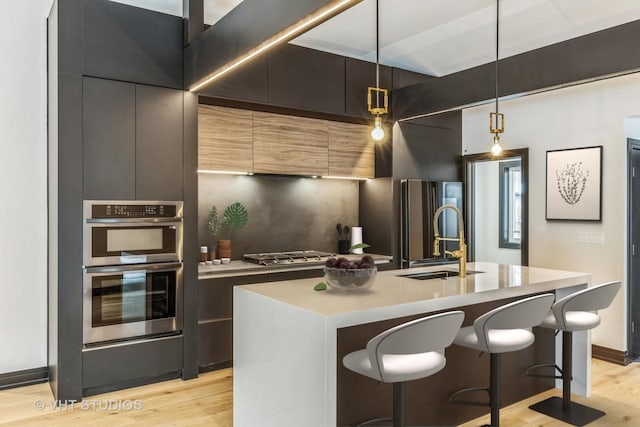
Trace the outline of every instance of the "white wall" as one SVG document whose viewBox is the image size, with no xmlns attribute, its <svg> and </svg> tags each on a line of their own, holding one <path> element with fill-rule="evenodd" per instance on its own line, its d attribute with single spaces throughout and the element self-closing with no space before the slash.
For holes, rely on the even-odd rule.
<svg viewBox="0 0 640 427">
<path fill-rule="evenodd" d="M 0 242 L 0 268 L 2 279 L 0 285 L 0 373 L 47 366 L 47 358 L 47 167 L 46 148 L 47 144 L 46 119 L 46 19 L 53 0 L 31 0 L 23 1 L 3 2 L 0 18 L 0 57 L 3 65 L 0 69 L 0 135 L 1 152 L 0 159 L 0 223 L 2 227 Z"/>
<path fill-rule="evenodd" d="M 624 293 L 619 294 L 609 310 L 601 312 L 603 320 L 601 326 L 593 331 L 593 340 L 595 344 L 619 350 L 627 350 L 626 267 L 626 145 L 625 118 L 640 115 L 640 73 L 500 102 L 505 115 L 506 125 L 502 140 L 507 148 L 529 148 L 530 175 L 529 180 L 530 197 L 529 222 L 530 231 L 529 260 L 531 266 L 590 272 L 593 276 L 593 284 L 612 280 L 622 280 Z M 545 165 L 546 151 L 552 149 L 585 147 L 603 145 L 603 205 L 602 222 L 562 222 L 545 220 Z M 467 154 L 489 151 L 491 139 L 486 125 L 492 105 L 470 108 L 463 111 L 463 152 Z M 604 244 L 577 242 L 580 231 L 604 232 Z"/>
<path fill-rule="evenodd" d="M 481 261 L 508 264 L 521 264 L 521 253 L 519 249 L 501 248 L 499 246 L 499 161 L 484 161 L 475 163 L 474 186 L 476 192 L 475 197 L 474 215 L 475 225 L 473 244 L 475 251 L 475 261 Z"/>
</svg>

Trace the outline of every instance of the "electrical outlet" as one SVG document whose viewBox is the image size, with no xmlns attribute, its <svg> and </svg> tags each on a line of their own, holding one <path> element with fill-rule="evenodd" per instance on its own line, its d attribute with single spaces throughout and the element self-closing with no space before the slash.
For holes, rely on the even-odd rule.
<svg viewBox="0 0 640 427">
<path fill-rule="evenodd" d="M 592 232 L 592 243 L 603 244 L 604 244 L 605 240 L 604 232 Z"/>
<path fill-rule="evenodd" d="M 585 243 L 604 244 L 604 232 L 598 232 L 578 231 L 578 242 Z"/>
</svg>

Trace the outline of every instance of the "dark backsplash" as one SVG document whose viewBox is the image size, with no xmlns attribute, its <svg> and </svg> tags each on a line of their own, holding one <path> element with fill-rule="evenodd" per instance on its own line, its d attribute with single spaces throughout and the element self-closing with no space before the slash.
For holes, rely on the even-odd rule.
<svg viewBox="0 0 640 427">
<path fill-rule="evenodd" d="M 352 226 L 358 225 L 359 186 L 357 181 L 326 179 L 317 179 L 287 176 L 247 176 L 200 174 L 198 178 L 198 233 L 200 245 L 215 245 L 214 237 L 208 231 L 207 223 L 209 210 L 215 204 L 220 215 L 229 204 L 240 201 L 249 211 L 249 223 L 241 230 L 234 229 L 231 233 L 233 259 L 239 259 L 246 253 L 286 251 L 311 249 L 330 252 L 337 252 L 338 234 L 335 227 L 338 222 Z"/>
</svg>

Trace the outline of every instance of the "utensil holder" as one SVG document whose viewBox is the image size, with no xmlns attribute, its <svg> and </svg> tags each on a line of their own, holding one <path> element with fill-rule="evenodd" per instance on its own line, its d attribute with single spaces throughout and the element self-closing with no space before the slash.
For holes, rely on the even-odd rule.
<svg viewBox="0 0 640 427">
<path fill-rule="evenodd" d="M 338 243 L 338 253 L 341 254 L 348 254 L 349 252 L 349 248 L 351 247 L 350 242 L 349 240 L 339 240 Z"/>
</svg>

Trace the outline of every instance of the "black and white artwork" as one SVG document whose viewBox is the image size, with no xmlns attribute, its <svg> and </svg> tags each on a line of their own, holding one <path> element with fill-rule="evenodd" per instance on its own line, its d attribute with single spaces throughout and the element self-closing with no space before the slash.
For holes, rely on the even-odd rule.
<svg viewBox="0 0 640 427">
<path fill-rule="evenodd" d="M 568 220 L 601 221 L 602 158 L 602 146 L 547 151 L 546 166 L 546 220 Z"/>
</svg>

